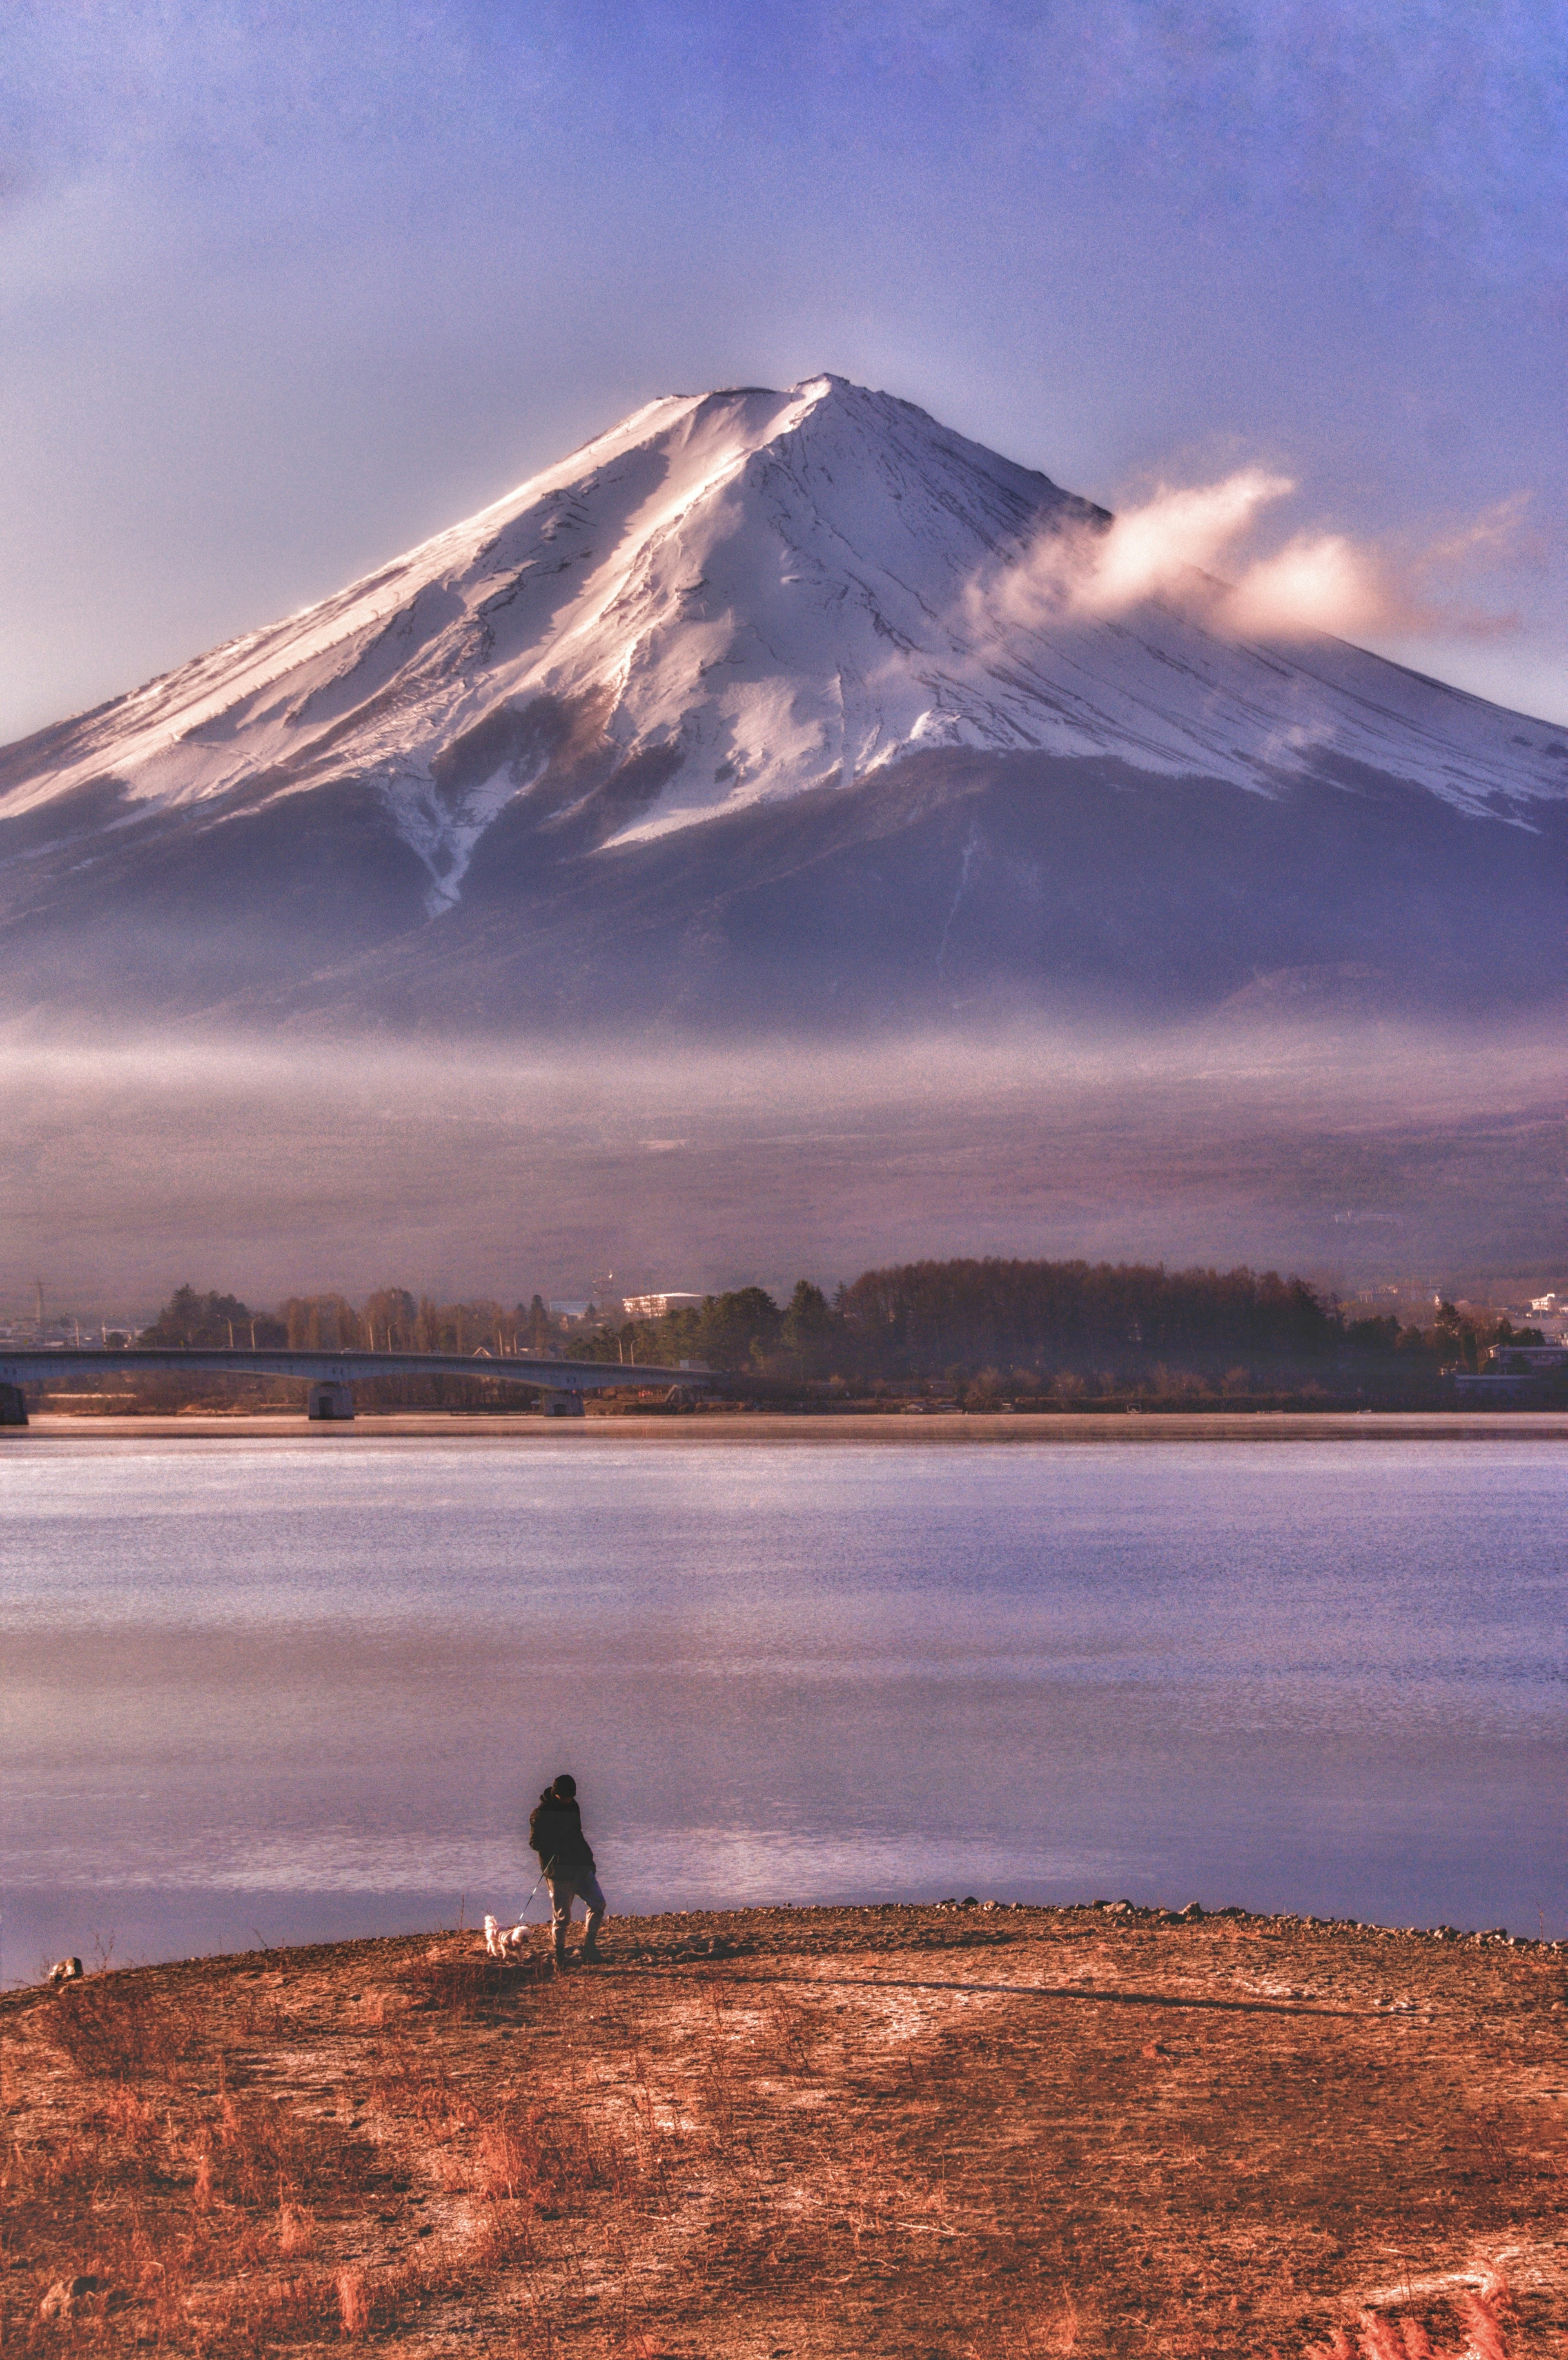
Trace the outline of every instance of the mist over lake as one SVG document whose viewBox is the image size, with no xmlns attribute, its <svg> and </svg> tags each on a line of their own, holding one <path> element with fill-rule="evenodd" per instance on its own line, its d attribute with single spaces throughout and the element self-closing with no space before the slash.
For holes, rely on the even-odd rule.
<svg viewBox="0 0 1568 2360">
<path fill-rule="evenodd" d="M 1403 1276 L 1432 1291 L 1554 1286 L 1561 1202 L 1561 1026 L 1450 1025 L 1253 1020 L 1154 1030 L 1056 1025 L 880 1036 L 856 1045 L 769 1038 L 726 1048 L 675 1036 L 439 1043 L 55 1034 L 0 1043 L 9 1130 L 7 1222 L 13 1276 L 0 1315 L 31 1310 L 33 1273 L 43 1275 L 50 1313 L 147 1317 L 180 1283 L 235 1291 L 254 1305 L 331 1288 L 359 1295 L 390 1282 L 441 1295 L 589 1295 L 608 1270 L 623 1288 L 783 1286 L 805 1273 L 826 1286 L 889 1262 L 969 1253 L 1293 1269 L 1329 1287 Z"/>
<path fill-rule="evenodd" d="M 521 1841 L 528 1807 L 549 1775 L 573 1769 L 613 1911 L 772 1900 L 1120 1897 L 1562 1933 L 1563 1631 L 1560 1446 L 1552 1442 L 1172 1443 L 911 1449 L 886 1446 L 379 1437 L 363 1424 L 352 1436 L 182 1440 L 14 1434 L 0 1450 L 0 1567 L 5 1595 L 6 1977 L 26 1980 L 62 1950 L 133 1958 L 441 1923 L 520 1907 L 535 1873 Z"/>
</svg>

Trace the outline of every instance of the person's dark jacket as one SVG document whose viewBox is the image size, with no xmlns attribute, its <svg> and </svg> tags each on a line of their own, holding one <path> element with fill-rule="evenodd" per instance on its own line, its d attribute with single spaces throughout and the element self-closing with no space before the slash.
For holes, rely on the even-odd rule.
<svg viewBox="0 0 1568 2360">
<path fill-rule="evenodd" d="M 576 1799 L 561 1800 L 547 1787 L 530 1816 L 528 1842 L 545 1870 L 568 1875 L 574 1870 L 593 1873 L 594 1857 L 583 1832 L 580 1807 Z"/>
</svg>

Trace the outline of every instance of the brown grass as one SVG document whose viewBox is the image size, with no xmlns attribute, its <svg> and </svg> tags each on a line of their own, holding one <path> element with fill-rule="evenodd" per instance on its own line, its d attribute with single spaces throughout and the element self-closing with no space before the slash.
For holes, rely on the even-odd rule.
<svg viewBox="0 0 1568 2360">
<path fill-rule="evenodd" d="M 1089 1912 L 768 1911 L 617 1925 L 608 1968 L 552 1980 L 539 1952 L 501 1966 L 464 1935 L 117 1972 L 1 2001 L 12 2090 L 0 2326 L 5 2349 L 171 2354 L 304 2353 L 356 2342 L 387 2353 L 528 2354 L 529 2360 L 757 2360 L 823 2355 L 1159 2360 L 1531 2360 L 1568 2322 L 1557 2250 L 1563 1971 L 1554 1953 L 1473 1950 L 1258 1920 L 1153 1926 Z M 97 2278 L 60 2321 L 38 2314 L 57 2281 Z"/>
<path fill-rule="evenodd" d="M 365 2278 L 363 2270 L 343 2268 L 336 2272 L 335 2280 L 342 2333 L 344 2336 L 356 2338 L 369 2333 L 370 2314 L 365 2289 Z"/>
<path fill-rule="evenodd" d="M 1362 2309 L 1356 2322 L 1356 2340 L 1354 2344 L 1344 2326 L 1335 2326 L 1328 2342 L 1309 2346 L 1302 2360 L 1511 2360 L 1503 2314 L 1512 2308 L 1508 2288 L 1494 2273 L 1488 2273 L 1489 2290 L 1458 2294 L 1453 2305 L 1459 2331 L 1459 2342 L 1440 2349 L 1432 2343 L 1426 2322 L 1420 2316 L 1379 2314 Z M 1516 2345 L 1515 2352 L 1522 2355 L 1525 2346 Z"/>
</svg>

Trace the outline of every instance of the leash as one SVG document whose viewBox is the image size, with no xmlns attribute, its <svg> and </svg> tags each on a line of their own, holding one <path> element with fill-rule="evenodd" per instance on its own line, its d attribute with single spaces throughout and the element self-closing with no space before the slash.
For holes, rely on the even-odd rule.
<svg viewBox="0 0 1568 2360">
<path fill-rule="evenodd" d="M 521 1908 L 517 1923 L 526 1921 L 527 1913 L 542 1884 L 555 1864 L 555 1855 L 543 1865 L 535 1885 Z"/>
</svg>

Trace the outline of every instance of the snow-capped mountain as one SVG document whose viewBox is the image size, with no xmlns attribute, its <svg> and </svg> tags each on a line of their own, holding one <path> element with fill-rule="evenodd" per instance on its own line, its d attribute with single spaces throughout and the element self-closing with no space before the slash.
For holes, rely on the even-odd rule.
<svg viewBox="0 0 1568 2360">
<path fill-rule="evenodd" d="M 1410 896 L 1438 922 L 1450 891 L 1511 906 L 1513 932 L 1542 924 L 1548 837 L 1561 837 L 1568 745 L 1558 732 L 1325 638 L 1285 649 L 1241 644 L 1204 627 L 1202 605 L 1159 599 L 1113 619 L 1012 591 L 1044 546 L 1072 557 L 1111 523 L 1104 512 L 943 428 L 908 403 L 823 376 L 782 392 L 749 389 L 657 400 L 482 512 L 320 604 L 0 755 L 0 904 L 14 1006 L 74 999 L 86 952 L 108 926 L 127 991 L 159 1006 L 335 1004 L 494 1015 L 691 1003 L 715 989 L 754 1007 L 898 1006 L 911 990 L 1034 1000 L 1061 989 L 1218 999 L 1283 968 L 1402 972 L 1414 956 Z M 1540 998 L 1542 980 L 1516 942 L 1491 972 L 1501 997 Z M 1485 920 L 1456 969 L 1486 968 Z"/>
</svg>

